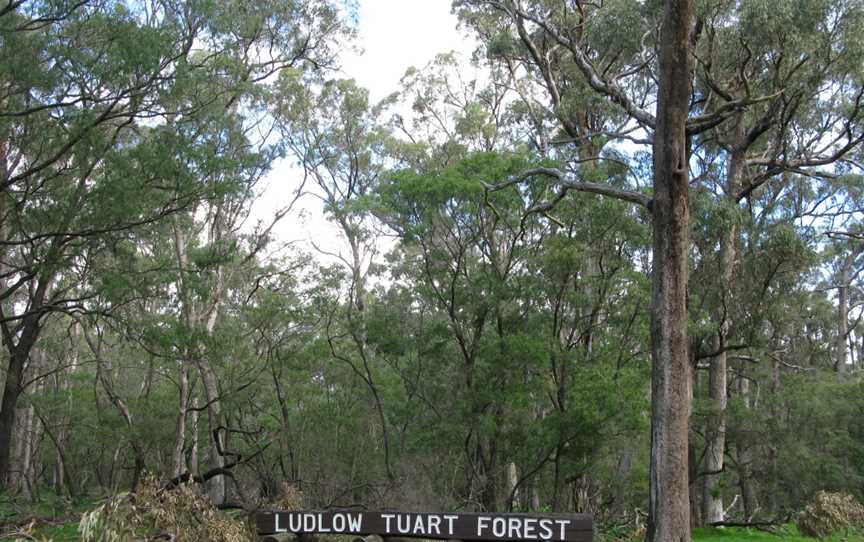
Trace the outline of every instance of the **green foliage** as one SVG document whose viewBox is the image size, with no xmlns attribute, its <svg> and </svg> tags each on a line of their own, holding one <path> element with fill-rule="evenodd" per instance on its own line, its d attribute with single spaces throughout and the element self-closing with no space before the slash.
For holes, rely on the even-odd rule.
<svg viewBox="0 0 864 542">
<path fill-rule="evenodd" d="M 352 504 L 422 509 L 577 509 L 606 521 L 639 514 L 648 498 L 651 213 L 613 198 L 572 191 L 556 200 L 561 184 L 551 177 L 520 178 L 537 165 L 561 168 L 572 179 L 647 193 L 653 159 L 625 110 L 589 85 L 568 46 L 577 45 L 607 81 L 649 108 L 655 97 L 655 42 L 662 3 L 613 0 L 598 3 L 522 2 L 529 15 L 563 32 L 560 39 L 530 20 L 521 33 L 507 13 L 482 2 L 457 1 L 453 8 L 480 37 L 489 80 L 467 78 L 456 54 L 441 54 L 427 67 L 407 71 L 398 92 L 376 105 L 355 81 L 324 78 L 350 30 L 342 25 L 339 2 L 233 2 L 154 3 L 155 15 L 136 2 L 83 3 L 67 14 L 68 2 L 34 1 L 0 16 L 0 79 L 8 86 L 0 117 L 0 137 L 19 176 L 1 188 L 4 326 L 36 313 L 41 333 L 28 363 L 18 429 L 33 441 L 34 467 L 15 483 L 65 514 L 62 500 L 46 498 L 45 485 L 66 493 L 114 493 L 130 485 L 142 465 L 171 478 L 175 446 L 193 471 L 213 462 L 210 428 L 229 427 L 226 446 L 245 460 L 234 469 L 236 497 L 313 507 Z M 749 469 L 765 516 L 793 512 L 818 489 L 861 491 L 864 467 L 861 383 L 830 374 L 837 323 L 828 267 L 857 245 L 861 160 L 758 176 L 781 162 L 811 156 L 815 142 L 860 133 L 856 110 L 864 19 L 860 1 L 701 2 L 693 117 L 740 99 L 760 98 L 691 140 L 693 244 L 688 328 L 695 365 L 704 367 L 720 334 L 730 348 L 727 461 L 717 493 L 729 501 Z M 245 226 L 260 179 L 287 152 L 300 163 L 349 245 L 344 265 L 322 265 L 288 247 L 273 248 L 266 225 Z M 161 534 L 213 539 L 192 517 L 203 514 L 225 528 L 218 536 L 247 536 L 188 489 L 164 495 L 151 480 L 141 493 L 114 497 L 83 520 L 89 540 Z M 743 182 L 766 181 L 740 199 L 726 183 L 736 126 L 751 130 L 765 122 L 748 149 Z M 703 422 L 718 412 L 697 376 L 691 440 L 697 459 L 705 442 Z M 696 540 L 762 540 L 761 531 L 697 530 Z M 186 433 L 177 436 L 181 374 L 189 377 Z M 731 284 L 720 257 L 728 233 L 735 232 Z M 850 234 L 828 246 L 820 230 L 829 222 Z M 394 237 L 390 253 L 379 260 L 377 238 L 383 228 Z M 46 307 L 32 301 L 40 281 L 50 285 Z M 534 204 L 556 201 L 549 213 L 526 213 Z M 788 540 L 805 539 L 792 527 L 776 531 Z M 211 412 L 208 393 L 216 395 L 220 413 Z M 45 27 L 23 29 L 34 17 Z"/>
</svg>

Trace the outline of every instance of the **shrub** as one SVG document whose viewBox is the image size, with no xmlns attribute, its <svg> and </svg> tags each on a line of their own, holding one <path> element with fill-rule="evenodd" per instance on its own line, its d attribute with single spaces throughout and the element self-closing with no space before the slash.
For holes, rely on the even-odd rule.
<svg viewBox="0 0 864 542">
<path fill-rule="evenodd" d="M 257 539 L 247 525 L 220 512 L 192 485 L 182 485 L 167 492 L 153 477 L 147 477 L 136 493 L 124 493 L 113 497 L 100 506 L 82 516 L 80 527 L 83 542 L 122 542 L 141 539 L 168 539 L 177 542 L 198 542 L 204 540 L 216 542 L 253 542 Z"/>
<path fill-rule="evenodd" d="M 302 491 L 295 486 L 287 482 L 282 483 L 278 497 L 272 507 L 275 509 L 291 511 L 303 509 L 305 500 L 305 497 Z"/>
<path fill-rule="evenodd" d="M 864 527 L 864 507 L 852 495 L 845 493 L 820 491 L 815 496 L 812 502 L 798 515 L 796 523 L 800 532 L 806 535 L 821 538 L 827 537 L 835 533 Z"/>
</svg>

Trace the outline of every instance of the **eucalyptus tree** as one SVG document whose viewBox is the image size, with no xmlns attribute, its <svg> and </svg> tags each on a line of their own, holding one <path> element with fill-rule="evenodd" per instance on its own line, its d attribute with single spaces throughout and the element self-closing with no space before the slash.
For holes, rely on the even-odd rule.
<svg viewBox="0 0 864 542">
<path fill-rule="evenodd" d="M 862 191 L 859 176 L 849 174 L 839 176 L 836 182 L 832 182 L 836 190 L 818 210 L 826 214 L 825 225 L 821 229 L 827 239 L 825 250 L 829 268 L 828 287 L 836 290 L 837 303 L 834 369 L 840 374 L 852 369 L 860 369 L 864 352 L 859 345 L 856 349 L 856 342 L 862 335 L 860 328 L 862 317 L 861 274 L 864 269 L 864 238 L 860 216 Z"/>
<path fill-rule="evenodd" d="M 566 225 L 542 228 L 534 219 L 522 221 L 525 201 L 542 193 L 540 187 L 521 195 L 501 195 L 504 207 L 484 210 L 477 206 L 481 193 L 476 190 L 509 163 L 517 164 L 524 149 L 555 153 L 542 142 L 548 138 L 536 104 L 522 105 L 527 85 L 519 71 L 494 67 L 488 81 L 469 78 L 453 55 L 441 55 L 422 70 L 408 70 L 396 101 L 412 108 L 395 109 L 393 124 L 398 140 L 392 144 L 402 169 L 386 177 L 381 189 L 383 206 L 375 215 L 399 234 L 403 264 L 428 270 L 412 279 L 423 285 L 424 298 L 451 320 L 450 327 L 468 367 L 494 366 L 496 358 L 482 345 L 499 343 L 502 361 L 531 330 L 543 339 L 543 347 L 528 339 L 535 349 L 523 370 L 544 387 L 555 387 L 552 404 L 538 397 L 531 399 L 533 414 L 508 407 L 508 400 L 493 401 L 487 412 L 504 423 L 513 415 L 538 423 L 531 447 L 503 446 L 514 437 L 507 429 L 496 434 L 483 431 L 481 421 L 470 437 L 478 442 L 475 454 L 468 454 L 472 486 L 465 491 L 485 508 L 515 506 L 519 494 L 527 507 L 532 493 L 539 498 L 547 472 L 555 470 L 551 503 L 563 509 L 569 500 L 562 490 L 565 483 L 573 485 L 586 470 L 587 449 L 573 445 L 573 434 L 580 433 L 587 440 L 593 429 L 579 424 L 580 395 L 575 374 L 608 357 L 591 355 L 595 337 L 602 337 L 610 301 L 607 280 L 616 280 L 601 250 L 586 250 L 580 254 L 591 263 L 560 274 L 545 267 L 560 260 L 543 256 L 546 251 L 567 253 L 567 247 L 545 243 L 547 239 L 568 237 L 582 239 L 599 215 L 586 211 L 580 222 L 578 209 L 567 213 Z M 453 315 L 469 315 L 485 305 L 488 312 L 477 328 L 453 320 Z M 450 278 L 444 277 L 437 260 L 465 261 Z M 552 277 L 560 287 L 547 291 L 531 278 L 532 273 Z M 500 374 L 491 378 L 501 386 L 515 385 L 505 361 Z M 462 294 L 479 287 L 496 293 L 480 302 Z M 544 354 L 553 368 L 549 371 L 533 366 Z M 485 382 L 472 378 L 470 388 L 482 396 Z M 570 291 L 570 281 L 578 276 L 577 292 Z M 523 313 L 517 316 L 510 311 L 513 306 L 523 306 Z M 533 296 L 546 300 L 549 306 L 535 303 Z M 563 419 L 570 419 L 573 427 L 567 428 Z M 524 388 L 511 392 L 518 397 Z M 457 292 L 452 300 L 447 291 Z M 472 243 L 481 249 L 476 255 Z"/>
<path fill-rule="evenodd" d="M 817 184 L 834 175 L 832 170 L 843 163 L 862 141 L 860 71 L 857 62 L 863 52 L 857 39 L 862 19 L 862 6 L 856 2 L 835 3 L 819 2 L 767 4 L 752 2 L 736 6 L 719 3 L 703 11 L 703 38 L 697 46 L 697 90 L 708 108 L 761 95 L 767 99 L 735 113 L 730 119 L 701 135 L 693 144 L 697 162 L 707 155 L 714 164 L 721 163 L 722 181 L 716 182 L 709 170 L 717 166 L 706 163 L 705 175 L 698 176 L 705 188 L 718 196 L 716 219 L 726 226 L 721 231 L 717 272 L 720 280 L 714 318 L 717 328 L 710 371 L 710 396 L 715 414 L 709 418 L 703 501 L 704 520 L 709 523 L 723 521 L 723 502 L 716 485 L 717 473 L 723 472 L 727 358 L 729 349 L 739 348 L 747 333 L 735 319 L 736 289 L 743 202 L 749 209 L 759 205 L 753 192 L 782 175 L 788 179 L 797 175 L 813 178 Z M 800 190 L 799 184 L 787 182 L 789 192 Z"/>
<path fill-rule="evenodd" d="M 347 255 L 331 250 L 326 253 L 340 261 L 349 275 L 347 300 L 340 310 L 331 312 L 326 331 L 331 356 L 349 366 L 367 389 L 381 428 L 385 471 L 392 480 L 394 476 L 391 430 L 392 409 L 385 404 L 388 391 L 382 384 L 399 361 L 382 350 L 375 322 L 380 315 L 379 298 L 367 290 L 368 273 L 375 268 L 376 245 L 381 239 L 375 231 L 381 221 L 397 230 L 392 207 L 379 208 L 375 193 L 391 174 L 385 172 L 385 165 L 405 166 L 426 172 L 444 168 L 463 157 L 470 150 L 490 150 L 515 143 L 505 136 L 510 127 L 503 101 L 508 89 L 498 85 L 485 86 L 478 80 L 460 72 L 458 58 L 453 54 L 443 54 L 422 69 L 409 69 L 402 81 L 402 90 L 377 105 L 370 106 L 366 92 L 349 81 L 329 81 L 321 83 L 318 91 L 304 89 L 302 78 L 283 78 L 287 90 L 282 93 L 286 98 L 275 112 L 285 125 L 283 137 L 298 159 L 323 202 L 325 211 L 337 225 L 347 244 Z M 484 468 L 480 465 L 477 478 L 487 479 L 490 489 L 497 481 L 497 466 Z M 406 387 L 405 394 L 415 397 L 416 382 L 404 379 L 406 372 L 398 371 Z M 483 495 L 483 502 L 489 506 L 499 501 L 503 492 Z M 495 462 L 488 447 L 479 454 L 487 464 Z M 387 111 L 391 113 L 390 133 L 380 121 Z M 493 240 L 492 257 L 505 248 Z M 399 403 L 402 392 L 394 393 L 391 385 L 389 394 Z M 469 460 L 478 465 L 482 461 L 472 455 Z M 453 197 L 461 197 L 455 185 Z"/>
<path fill-rule="evenodd" d="M 374 267 L 379 241 L 366 206 L 384 168 L 385 146 L 389 137 L 378 119 L 386 102 L 375 106 L 370 105 L 367 91 L 356 86 L 353 80 L 335 80 L 320 82 L 319 90 L 312 89 L 311 81 L 287 72 L 280 82 L 282 99 L 273 110 L 283 127 L 283 140 L 305 173 L 315 183 L 315 190 L 311 192 L 319 197 L 329 218 L 336 224 L 347 245 L 347 255 L 338 248 L 322 248 L 313 241 L 313 245 L 321 253 L 336 259 L 349 273 L 346 301 L 343 306 L 335 305 L 329 312 L 325 332 L 332 358 L 347 365 L 364 384 L 372 400 L 382 434 L 383 464 L 387 478 L 392 481 L 394 477 L 391 455 L 390 430 L 377 377 L 375 348 L 369 344 L 366 322 L 369 271 Z"/>
<path fill-rule="evenodd" d="M 589 471 L 599 456 L 596 452 L 626 416 L 637 415 L 638 388 L 632 396 L 629 376 L 638 371 L 638 363 L 631 364 L 636 345 L 607 340 L 606 334 L 619 319 L 633 323 L 632 311 L 639 311 L 638 288 L 631 288 L 613 255 L 601 259 L 599 270 L 581 264 L 569 269 L 567 265 L 610 246 L 630 250 L 629 241 L 606 239 L 585 240 L 593 233 L 609 230 L 600 225 L 603 216 L 613 221 L 622 218 L 617 210 L 568 206 L 559 228 L 542 223 L 535 217 L 523 218 L 527 196 L 499 191 L 486 200 L 483 182 L 491 176 L 511 174 L 527 166 L 523 156 L 508 153 L 472 153 L 447 167 L 426 169 L 404 168 L 387 175 L 377 193 L 376 215 L 400 237 L 393 254 L 395 287 L 411 297 L 412 312 L 421 310 L 429 330 L 422 333 L 405 333 L 417 337 L 417 343 L 409 343 L 410 355 L 401 354 L 408 395 L 424 399 L 432 410 L 422 417 L 441 428 L 425 447 L 433 446 L 443 457 L 453 456 L 460 468 L 448 491 L 455 499 L 488 510 L 552 503 L 563 510 L 569 498 L 562 490 L 566 480 L 576 480 Z M 436 377 L 418 383 L 405 377 L 415 369 L 422 374 L 432 364 L 438 368 Z M 598 288 L 589 292 L 577 284 L 576 276 L 589 280 Z M 455 475 L 442 467 L 441 480 L 448 480 Z M 620 299 L 613 283 L 623 287 Z"/>
<path fill-rule="evenodd" d="M 2 313 L 0 322 L 10 358 L 0 416 L 0 477 L 6 478 L 16 402 L 22 391 L 22 374 L 30 352 L 39 336 L 46 314 L 85 306 L 92 292 L 63 286 L 57 279 L 59 271 L 75 267 L 83 250 L 101 246 L 106 237 L 151 224 L 188 207 L 208 190 L 192 176 L 167 178 L 159 167 L 171 163 L 183 149 L 198 144 L 194 131 L 177 135 L 165 127 L 182 125 L 205 111 L 238 117 L 251 102 L 247 97 L 282 68 L 312 65 L 318 69 L 332 64 L 335 52 L 330 39 L 344 32 L 337 7 L 325 2 L 222 3 L 216 4 L 111 1 L 91 2 L 11 2 L 0 11 L 0 31 L 3 41 L 0 77 L 3 87 L 0 128 L 3 261 Z M 156 159 L 148 163 L 135 149 L 145 147 L 144 158 Z"/>
<path fill-rule="evenodd" d="M 690 2 L 667 2 L 662 13 L 653 8 L 652 20 L 662 22 L 658 44 L 659 58 L 656 116 L 645 109 L 643 102 L 649 94 L 645 92 L 635 98 L 627 90 L 640 88 L 638 84 L 621 85 L 645 76 L 645 69 L 653 64 L 639 46 L 620 53 L 593 59 L 590 34 L 573 31 L 585 27 L 594 8 L 578 2 L 574 8 L 559 4 L 524 6 L 520 1 L 468 2 L 456 3 L 470 24 L 492 16 L 501 33 L 517 36 L 524 48 L 536 47 L 534 37 L 550 42 L 573 62 L 573 68 L 596 94 L 616 105 L 635 122 L 654 131 L 654 197 L 606 185 L 567 178 L 563 171 L 547 169 L 531 170 L 513 178 L 512 184 L 538 174 L 552 175 L 560 181 L 559 201 L 570 190 L 589 191 L 638 203 L 651 210 L 654 230 L 652 325 L 652 441 L 649 512 L 649 540 L 689 540 L 689 517 L 687 455 L 691 386 L 686 307 L 689 223 L 687 156 L 687 130 L 692 78 L 695 67 L 691 45 L 696 40 L 695 5 Z M 654 24 L 640 21 L 642 27 L 650 30 Z M 544 62 L 544 57 L 534 55 L 535 62 Z M 536 208 L 549 208 L 553 204 L 547 203 Z"/>
<path fill-rule="evenodd" d="M 854 233 L 842 232 L 849 238 L 845 242 L 837 242 L 838 258 L 837 267 L 834 273 L 837 295 L 837 324 L 835 344 L 835 366 L 838 373 L 848 372 L 850 364 L 855 368 L 856 362 L 856 354 L 853 340 L 856 335 L 860 335 L 860 331 L 856 331 L 860 324 L 861 314 L 860 309 L 858 318 L 852 319 L 853 307 L 860 307 L 860 291 L 855 287 L 857 278 L 862 272 L 861 256 L 864 252 L 864 242 L 856 238 Z M 861 363 L 860 354 L 857 364 Z"/>
<path fill-rule="evenodd" d="M 579 102 L 582 108 L 612 107 L 624 121 L 602 124 L 590 132 L 612 139 L 632 139 L 633 134 L 647 133 L 654 146 L 654 190 L 652 196 L 592 182 L 584 167 L 562 170 L 530 170 L 500 186 L 506 186 L 539 175 L 550 175 L 559 180 L 558 200 L 571 190 L 589 191 L 649 206 L 654 219 L 654 334 L 652 486 L 649 538 L 663 540 L 683 535 L 688 529 L 687 431 L 690 406 L 690 363 L 686 335 L 687 315 L 685 302 L 688 250 L 689 171 L 695 143 L 717 127 L 727 131 L 744 112 L 755 111 L 743 134 L 756 140 L 773 127 L 775 144 L 766 143 L 767 155 L 751 162 L 759 171 L 737 192 L 742 199 L 785 170 L 812 170 L 841 158 L 860 143 L 856 99 L 859 90 L 849 69 L 854 67 L 856 4 L 820 4 L 799 20 L 811 25 L 806 42 L 827 28 L 845 51 L 836 65 L 845 66 L 838 75 L 832 53 L 826 53 L 831 69 L 820 68 L 820 61 L 813 59 L 813 73 L 823 72 L 835 99 L 826 105 L 807 77 L 793 84 L 797 64 L 805 65 L 812 57 L 796 55 L 788 43 L 765 47 L 778 72 L 777 86 L 748 86 L 752 77 L 750 44 L 737 48 L 738 56 L 712 49 L 723 61 L 706 53 L 719 35 L 765 30 L 754 13 L 768 14 L 769 6 L 758 3 L 719 4 L 697 8 L 689 3 L 667 2 L 663 11 L 659 5 L 618 2 L 600 6 L 584 2 L 527 4 L 515 1 L 477 1 L 456 2 L 463 18 L 487 38 L 485 49 L 491 55 L 513 50 L 553 83 L 556 63 L 565 63 L 591 96 Z M 792 120 L 799 110 L 815 115 L 814 103 L 830 109 L 828 128 L 818 133 L 826 139 L 812 148 L 793 144 L 810 122 Z M 703 85 L 722 61 L 727 63 L 741 79 L 738 93 L 720 85 Z M 632 29 L 629 39 L 619 40 L 620 33 L 609 31 L 610 26 L 626 20 Z M 545 83 L 554 106 L 557 87 Z M 667 111 L 674 114 L 673 127 L 662 121 Z M 798 11 L 790 5 L 784 12 L 795 20 Z M 675 98 L 677 105 L 666 111 L 667 98 Z M 554 201 L 537 203 L 537 209 L 548 209 Z M 722 25 L 711 18 L 721 12 Z M 650 103 L 657 101 L 656 114 L 652 113 Z M 796 84 L 811 89 L 799 93 Z"/>
<path fill-rule="evenodd" d="M 214 476 L 208 477 L 211 498 L 218 503 L 224 502 L 226 487 L 223 469 L 226 465 L 225 420 L 222 411 L 223 391 L 213 350 L 214 334 L 224 315 L 228 289 L 239 271 L 250 264 L 264 247 L 266 238 L 259 236 L 244 240 L 239 231 L 248 216 L 252 190 L 269 165 L 267 151 L 249 153 L 249 141 L 241 129 L 232 123 L 206 135 L 211 147 L 208 153 L 218 157 L 219 165 L 212 171 L 201 165 L 194 171 L 218 187 L 212 196 L 193 205 L 189 211 L 174 216 L 171 247 L 174 257 L 176 297 L 180 327 L 185 332 L 180 335 L 180 408 L 173 461 L 176 476 L 188 471 L 182 453 L 185 446 L 185 418 L 190 410 L 189 370 L 196 370 L 202 383 L 208 422 L 209 462 Z"/>
<path fill-rule="evenodd" d="M 399 89 L 392 97 L 390 128 L 398 140 L 406 143 L 391 150 L 398 163 L 419 166 L 418 157 L 424 157 L 446 166 L 464 157 L 466 152 L 489 152 L 523 145 L 526 138 L 520 125 L 524 123 L 511 108 L 514 82 L 509 75 L 503 74 L 492 66 L 475 61 L 467 62 L 465 57 L 455 52 L 438 54 L 431 62 L 421 68 L 409 68 L 401 80 Z"/>
<path fill-rule="evenodd" d="M 482 154 L 461 160 L 449 168 L 427 172 L 406 169 L 390 175 L 380 189 L 380 213 L 384 221 L 400 235 L 409 267 L 419 273 L 419 293 L 446 318 L 448 332 L 459 356 L 452 384 L 458 401 L 465 405 L 453 414 L 467 424 L 464 430 L 467 482 L 463 498 L 469 502 L 477 502 L 486 509 L 500 508 L 504 502 L 502 448 L 506 395 L 495 392 L 515 386 L 511 352 L 520 316 L 514 279 L 524 264 L 523 227 L 512 209 L 522 209 L 519 199 L 500 195 L 497 212 L 484 205 L 481 181 L 486 174 L 513 172 L 523 164 L 518 158 L 500 157 L 494 154 Z"/>
<path fill-rule="evenodd" d="M 22 373 L 48 312 L 80 306 L 87 295 L 74 293 L 74 279 L 63 286 L 55 280 L 61 270 L 76 269 L 76 258 L 103 233 L 151 222 L 182 204 L 161 194 L 150 178 L 122 179 L 105 173 L 104 157 L 122 142 L 136 139 L 128 128 L 138 116 L 146 117 L 155 106 L 155 98 L 162 85 L 162 74 L 189 46 L 178 20 L 167 17 L 164 26 L 136 23 L 134 15 L 120 6 L 113 14 L 83 4 L 39 3 L 12 3 L 0 18 L 4 36 L 3 163 L 3 218 L 4 270 L 2 327 L 10 357 L 0 418 L 0 477 L 6 477 L 15 406 L 22 389 Z M 146 197 L 130 203 L 123 213 L 113 214 L 111 196 L 122 194 L 124 186 L 140 188 Z M 120 61 L 131 42 L 152 43 L 140 58 L 124 66 Z M 93 38 L 92 48 L 84 46 Z"/>
</svg>

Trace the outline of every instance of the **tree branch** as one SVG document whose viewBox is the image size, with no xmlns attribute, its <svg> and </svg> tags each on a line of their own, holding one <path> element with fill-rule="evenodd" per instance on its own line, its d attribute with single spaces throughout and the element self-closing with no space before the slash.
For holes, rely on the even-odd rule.
<svg viewBox="0 0 864 542">
<path fill-rule="evenodd" d="M 553 201 L 537 203 L 528 209 L 526 213 L 541 213 L 551 210 L 570 191 L 587 192 L 606 196 L 641 205 L 650 210 L 652 203 L 652 199 L 645 195 L 637 192 L 616 188 L 609 185 L 579 181 L 568 179 L 566 173 L 556 168 L 538 167 L 526 171 L 515 177 L 503 183 L 496 185 L 483 184 L 487 191 L 494 192 L 524 182 L 532 177 L 539 176 L 547 176 L 557 179 L 560 187 Z"/>
</svg>

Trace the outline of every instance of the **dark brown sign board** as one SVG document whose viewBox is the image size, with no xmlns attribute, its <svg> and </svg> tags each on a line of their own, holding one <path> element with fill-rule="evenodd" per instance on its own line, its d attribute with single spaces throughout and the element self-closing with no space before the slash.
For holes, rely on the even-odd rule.
<svg viewBox="0 0 864 542">
<path fill-rule="evenodd" d="M 269 535 L 278 533 L 376 535 L 384 537 L 502 541 L 591 542 L 593 529 L 591 516 L 586 514 L 505 514 L 483 513 L 423 513 L 388 511 L 345 510 L 330 510 L 326 511 L 275 511 L 259 512 L 256 517 L 257 528 L 259 535 Z"/>
</svg>

